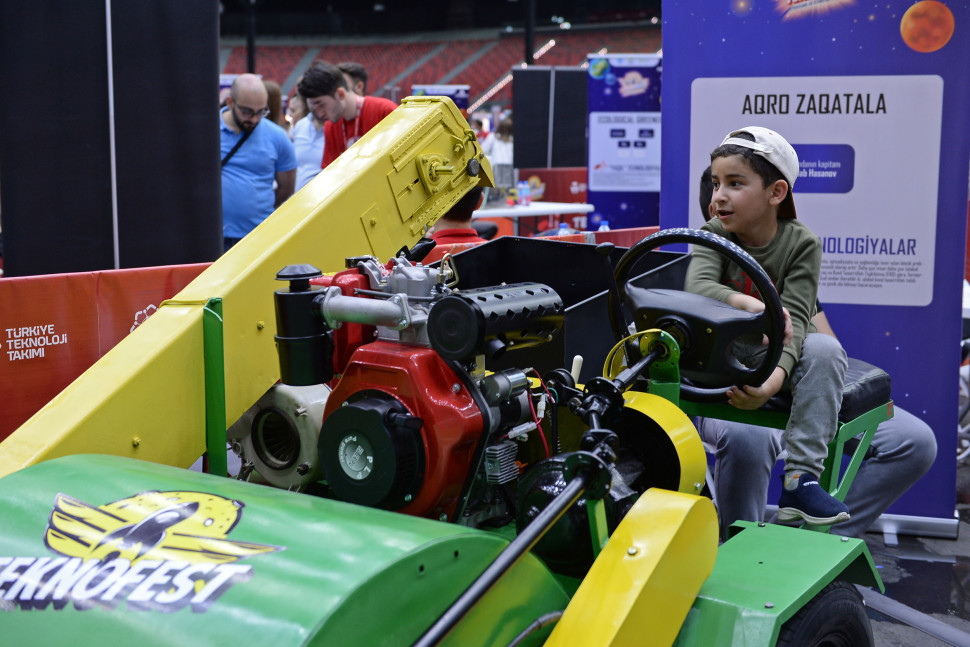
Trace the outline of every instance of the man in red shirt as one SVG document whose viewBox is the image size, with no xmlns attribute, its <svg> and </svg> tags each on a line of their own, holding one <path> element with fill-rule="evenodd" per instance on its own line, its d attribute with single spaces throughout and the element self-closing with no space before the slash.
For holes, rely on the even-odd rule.
<svg viewBox="0 0 970 647">
<path fill-rule="evenodd" d="M 306 98 L 307 105 L 318 119 L 325 122 L 324 131 L 325 142 L 321 168 L 326 168 L 329 164 L 398 106 L 395 102 L 379 97 L 357 95 L 348 85 L 344 74 L 334 65 L 321 61 L 314 61 L 303 75 L 298 85 L 298 92 Z"/>
</svg>

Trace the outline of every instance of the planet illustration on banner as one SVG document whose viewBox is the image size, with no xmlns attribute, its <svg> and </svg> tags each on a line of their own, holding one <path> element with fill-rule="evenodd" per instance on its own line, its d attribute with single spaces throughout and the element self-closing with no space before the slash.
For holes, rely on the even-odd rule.
<svg viewBox="0 0 970 647">
<path fill-rule="evenodd" d="M 751 13 L 753 6 L 753 0 L 732 0 L 731 5 L 731 10 L 736 16 L 743 17 Z"/>
<path fill-rule="evenodd" d="M 600 58 L 590 62 L 589 67 L 589 75 L 595 79 L 601 79 L 605 74 L 609 72 L 610 66 L 608 59 Z"/>
<path fill-rule="evenodd" d="M 918 52 L 927 53 L 935 52 L 945 46 L 952 36 L 955 28 L 954 16 L 947 6 L 937 0 L 923 0 L 910 6 L 903 16 L 900 25 L 900 30 L 903 41 L 912 49 Z"/>
</svg>

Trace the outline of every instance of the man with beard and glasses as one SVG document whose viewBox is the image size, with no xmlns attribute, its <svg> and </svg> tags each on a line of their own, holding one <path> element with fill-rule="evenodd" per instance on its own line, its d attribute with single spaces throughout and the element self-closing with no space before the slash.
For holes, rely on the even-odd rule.
<svg viewBox="0 0 970 647">
<path fill-rule="evenodd" d="M 269 112 L 267 105 L 268 95 L 262 80 L 254 74 L 242 74 L 233 82 L 226 106 L 221 112 L 222 197 L 224 245 L 226 251 L 258 225 L 294 193 L 296 162 L 293 145 L 283 128 L 264 118 Z"/>
</svg>

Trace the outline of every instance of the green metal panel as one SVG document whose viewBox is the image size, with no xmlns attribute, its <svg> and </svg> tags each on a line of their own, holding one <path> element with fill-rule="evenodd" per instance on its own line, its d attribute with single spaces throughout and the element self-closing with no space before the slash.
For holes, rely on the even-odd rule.
<svg viewBox="0 0 970 647">
<path fill-rule="evenodd" d="M 892 417 L 892 402 L 879 406 L 839 426 L 835 437 L 831 443 L 834 447 L 834 451 L 831 450 L 825 461 L 823 473 L 819 484 L 839 500 L 844 500 L 870 445 L 877 426 Z M 839 475 L 843 473 L 842 467 L 843 449 L 846 441 L 859 436 L 859 444 L 855 450 L 840 482 Z"/>
<path fill-rule="evenodd" d="M 675 644 L 692 645 L 771 646 L 776 642 L 781 626 L 830 582 L 839 579 L 885 590 L 863 541 L 777 525 L 740 522 L 731 528 L 740 531 L 720 547 L 712 574 L 702 587 Z"/>
<path fill-rule="evenodd" d="M 689 417 L 699 416 L 739 422 L 758 426 L 782 429 L 786 427 L 789 416 L 789 412 L 769 411 L 764 409 L 750 410 L 743 410 L 726 403 L 713 404 L 692 402 L 684 400 L 678 404 Z"/>
<path fill-rule="evenodd" d="M 444 523 L 376 510 L 130 459 L 79 454 L 40 463 L 0 479 L 0 507 L 4 512 L 0 549 L 0 618 L 5 644 L 61 644 L 68 635 L 72 645 L 102 644 L 107 636 L 121 636 L 140 647 L 159 645 L 392 645 L 412 643 L 508 543 L 497 535 Z M 569 597 L 540 561 L 529 554 L 495 587 L 445 642 L 452 645 L 506 644 L 536 617 L 565 607 Z M 91 570 L 75 581 L 68 578 L 72 568 Z M 223 513 L 227 508 L 233 518 L 226 524 Z"/>
<path fill-rule="evenodd" d="M 204 369 L 205 374 L 206 402 L 205 412 L 206 446 L 209 472 L 218 475 L 227 475 L 228 471 L 225 448 L 226 442 L 225 379 L 222 298 L 211 298 L 207 303 L 203 311 Z"/>
</svg>

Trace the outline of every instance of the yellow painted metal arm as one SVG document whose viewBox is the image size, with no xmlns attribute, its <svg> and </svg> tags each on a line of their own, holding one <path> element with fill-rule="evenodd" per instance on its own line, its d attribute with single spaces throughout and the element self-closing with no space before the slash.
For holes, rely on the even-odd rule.
<svg viewBox="0 0 970 647">
<path fill-rule="evenodd" d="M 202 311 L 210 298 L 221 297 L 223 305 L 227 421 L 233 422 L 279 378 L 272 293 L 281 286 L 273 278 L 285 265 L 308 262 L 326 272 L 340 270 L 347 256 L 372 255 L 385 260 L 419 240 L 426 225 L 432 224 L 476 184 L 491 186 L 491 169 L 465 119 L 449 99 L 440 97 L 411 97 L 400 106 L 173 299 L 0 444 L 0 477 L 43 459 L 84 451 L 129 456 L 186 467 L 205 450 Z"/>
</svg>

